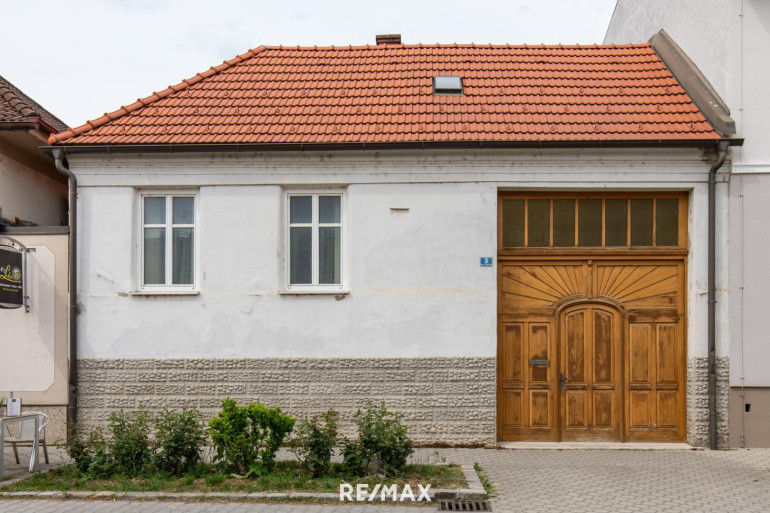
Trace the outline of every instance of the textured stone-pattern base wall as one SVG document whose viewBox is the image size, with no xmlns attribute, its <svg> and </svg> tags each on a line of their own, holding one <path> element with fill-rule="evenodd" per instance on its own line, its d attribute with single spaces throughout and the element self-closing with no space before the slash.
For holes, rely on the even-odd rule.
<svg viewBox="0 0 770 513">
<path fill-rule="evenodd" d="M 708 357 L 696 357 L 688 359 L 687 386 L 687 442 L 693 446 L 704 447 L 709 447 L 708 380 Z M 717 436 L 719 448 L 728 448 L 728 405 L 729 383 L 729 357 L 717 357 L 716 361 L 717 383 Z"/>
<path fill-rule="evenodd" d="M 121 409 L 130 410 L 142 407 L 152 412 L 164 409 L 198 408 L 208 419 L 217 413 L 223 399 L 230 396 L 240 403 L 260 402 L 269 406 L 280 406 L 283 411 L 299 417 L 312 416 L 333 408 L 340 412 L 342 432 L 351 434 L 350 419 L 357 408 L 368 399 L 384 401 L 388 408 L 403 413 L 413 439 L 418 443 L 475 444 L 495 444 L 495 358 L 466 358 L 436 357 L 431 358 L 322 358 L 218 359 L 82 359 L 78 361 L 79 399 L 78 421 L 81 429 L 88 430 L 98 425 L 105 425 L 110 414 Z"/>
</svg>

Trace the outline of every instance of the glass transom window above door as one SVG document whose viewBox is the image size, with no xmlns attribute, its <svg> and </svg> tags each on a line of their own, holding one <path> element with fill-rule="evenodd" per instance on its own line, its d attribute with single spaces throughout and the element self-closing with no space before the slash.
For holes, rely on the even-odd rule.
<svg viewBox="0 0 770 513">
<path fill-rule="evenodd" d="M 540 193 L 527 195 L 502 192 L 500 199 L 500 219 L 499 244 L 501 249 L 532 248 L 602 248 L 611 249 L 634 248 L 661 249 L 678 249 L 686 247 L 686 195 L 678 193 L 648 194 L 619 193 L 597 194 L 552 194 Z"/>
<path fill-rule="evenodd" d="M 196 196 L 192 194 L 153 194 L 141 195 L 142 232 L 141 237 L 141 282 L 143 289 L 166 288 L 178 288 L 189 289 L 195 286 L 196 246 Z"/>
<path fill-rule="evenodd" d="M 341 289 L 343 282 L 343 233 L 343 194 L 330 192 L 308 193 L 297 192 L 288 194 L 288 236 L 287 259 L 287 283 L 290 290 L 304 290 L 315 291 L 327 289 L 337 291 Z"/>
</svg>

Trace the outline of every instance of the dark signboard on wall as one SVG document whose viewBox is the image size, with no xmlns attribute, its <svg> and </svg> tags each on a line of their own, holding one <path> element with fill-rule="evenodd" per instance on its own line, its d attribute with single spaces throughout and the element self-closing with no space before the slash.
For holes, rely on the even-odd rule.
<svg viewBox="0 0 770 513">
<path fill-rule="evenodd" d="M 23 253 L 15 248 L 4 246 L 0 246 L 0 307 L 9 308 L 17 308 L 23 306 L 24 302 L 23 293 Z"/>
</svg>

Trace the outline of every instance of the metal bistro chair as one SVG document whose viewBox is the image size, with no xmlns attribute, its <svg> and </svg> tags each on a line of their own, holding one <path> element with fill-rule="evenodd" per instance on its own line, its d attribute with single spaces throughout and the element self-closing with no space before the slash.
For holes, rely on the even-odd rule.
<svg viewBox="0 0 770 513">
<path fill-rule="evenodd" d="M 5 442 L 9 443 L 12 445 L 17 465 L 20 463 L 17 444 L 32 444 L 34 440 L 34 431 L 35 427 L 34 418 L 30 415 L 37 415 L 39 418 L 39 435 L 38 439 L 39 445 L 42 445 L 46 464 L 49 464 L 49 459 L 45 435 L 45 428 L 49 422 L 49 418 L 47 414 L 40 412 L 33 412 L 27 411 L 22 414 L 31 416 L 21 418 L 17 421 L 11 422 L 19 425 L 17 434 L 13 437 L 10 430 L 8 421 L 6 421 L 6 431 Z"/>
</svg>

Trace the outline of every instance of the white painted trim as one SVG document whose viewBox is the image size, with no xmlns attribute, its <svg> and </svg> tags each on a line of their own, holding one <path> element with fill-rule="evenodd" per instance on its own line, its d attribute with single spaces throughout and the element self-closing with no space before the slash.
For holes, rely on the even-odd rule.
<svg viewBox="0 0 770 513">
<path fill-rule="evenodd" d="M 287 295 L 298 294 L 327 294 L 334 295 L 345 294 L 349 292 L 346 281 L 348 253 L 347 248 L 347 215 L 346 192 L 345 188 L 286 188 L 283 197 L 285 202 L 283 224 L 284 241 L 283 276 L 283 289 L 278 293 Z M 301 226 L 308 225 L 312 231 L 312 284 L 291 285 L 290 280 L 290 200 L 291 196 L 312 196 L 312 218 L 311 223 L 295 223 Z M 328 285 L 318 284 L 319 242 L 318 238 L 319 228 L 319 204 L 318 197 L 324 195 L 340 197 L 340 253 L 340 284 Z"/>
<path fill-rule="evenodd" d="M 190 293 L 196 294 L 199 289 L 200 249 L 200 208 L 199 189 L 171 189 L 165 190 L 157 189 L 138 189 L 138 216 L 137 263 L 136 290 L 128 293 L 132 295 L 168 295 Z M 166 250 L 165 273 L 166 284 L 150 285 L 144 284 L 144 257 L 143 253 L 144 235 L 144 230 L 146 226 L 152 227 L 156 225 L 144 225 L 144 201 L 145 197 L 166 197 L 166 219 L 164 225 L 157 225 L 166 229 Z M 192 197 L 194 202 L 194 225 L 180 225 L 176 227 L 192 227 L 194 236 L 193 261 L 193 285 L 174 285 L 170 283 L 173 275 L 173 217 L 173 201 L 168 201 L 177 196 Z"/>
<path fill-rule="evenodd" d="M 196 290 L 177 290 L 159 289 L 157 290 L 145 290 L 128 292 L 129 296 L 194 296 L 200 295 L 200 291 Z"/>
<path fill-rule="evenodd" d="M 283 290 L 277 291 L 277 294 L 282 295 L 330 295 L 334 296 L 341 295 L 349 295 L 351 291 L 342 289 L 338 290 L 330 290 L 326 289 L 318 290 L 299 290 L 293 289 L 291 290 Z"/>
</svg>

